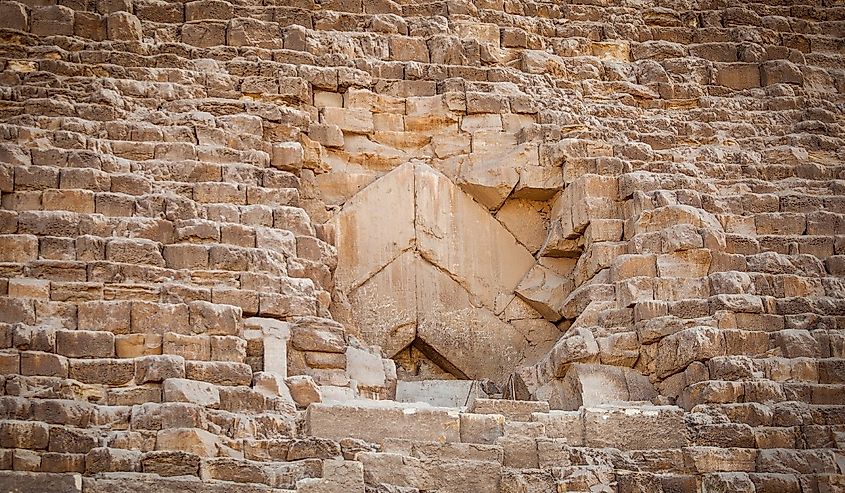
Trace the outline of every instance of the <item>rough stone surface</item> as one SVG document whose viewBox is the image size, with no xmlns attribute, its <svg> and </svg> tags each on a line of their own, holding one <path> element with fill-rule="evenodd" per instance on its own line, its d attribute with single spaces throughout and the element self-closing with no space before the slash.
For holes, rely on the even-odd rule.
<svg viewBox="0 0 845 493">
<path fill-rule="evenodd" d="M 0 7 L 0 487 L 2 491 L 113 492 L 501 492 L 558 491 L 631 492 L 708 491 L 824 493 L 845 490 L 845 202 L 843 12 L 840 2 L 617 2 L 341 0 L 305 1 L 1 0 Z"/>
</svg>

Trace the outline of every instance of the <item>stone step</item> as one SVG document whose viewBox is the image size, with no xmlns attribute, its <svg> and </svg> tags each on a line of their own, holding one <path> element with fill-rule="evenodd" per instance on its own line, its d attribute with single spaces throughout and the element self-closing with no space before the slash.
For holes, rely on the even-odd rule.
<svg viewBox="0 0 845 493">
<path fill-rule="evenodd" d="M 549 412 L 549 403 L 544 401 L 523 401 L 499 399 L 492 399 L 476 398 L 470 407 L 469 412 L 479 414 L 501 414 L 510 420 L 519 421 L 530 421 L 532 413 L 545 413 Z"/>
<path fill-rule="evenodd" d="M 453 409 L 383 401 L 363 401 L 359 400 L 344 403 L 328 404 L 311 404 L 306 411 L 305 424 L 306 432 L 312 436 L 335 439 L 348 437 L 361 439 L 376 443 L 384 439 L 394 438 L 423 441 L 446 442 L 459 442 L 461 437 L 459 412 Z"/>
</svg>

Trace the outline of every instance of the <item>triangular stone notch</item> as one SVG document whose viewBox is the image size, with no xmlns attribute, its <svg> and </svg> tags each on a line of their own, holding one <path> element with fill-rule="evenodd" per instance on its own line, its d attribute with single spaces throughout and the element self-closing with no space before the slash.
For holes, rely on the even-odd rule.
<svg viewBox="0 0 845 493">
<path fill-rule="evenodd" d="M 335 220 L 339 258 L 335 279 L 343 307 L 335 310 L 335 316 L 368 343 L 380 344 L 389 358 L 418 340 L 454 370 L 449 372 L 471 378 L 501 379 L 519 364 L 526 341 L 525 335 L 498 317 L 514 300 L 514 288 L 535 262 L 533 257 L 489 212 L 451 182 L 445 175 L 422 163 L 406 163 L 371 184 L 347 202 Z"/>
</svg>

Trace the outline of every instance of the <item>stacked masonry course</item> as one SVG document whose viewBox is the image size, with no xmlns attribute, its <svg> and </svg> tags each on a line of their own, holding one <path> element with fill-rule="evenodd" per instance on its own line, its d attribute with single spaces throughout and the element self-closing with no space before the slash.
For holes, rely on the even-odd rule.
<svg viewBox="0 0 845 493">
<path fill-rule="evenodd" d="M 0 492 L 380 492 L 835 492 L 845 490 L 845 9 L 834 0 L 579 2 L 328 0 L 318 1 L 0 0 Z M 510 399 L 477 398 L 458 409 L 394 402 L 398 380 L 456 377 L 493 380 L 485 389 Z"/>
</svg>

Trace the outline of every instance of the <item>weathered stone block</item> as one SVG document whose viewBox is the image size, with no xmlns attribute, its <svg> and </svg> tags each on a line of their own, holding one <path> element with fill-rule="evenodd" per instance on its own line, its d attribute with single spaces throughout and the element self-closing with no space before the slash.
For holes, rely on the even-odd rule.
<svg viewBox="0 0 845 493">
<path fill-rule="evenodd" d="M 441 408 L 415 407 L 411 405 L 367 403 L 362 402 L 358 404 L 313 404 L 309 406 L 306 415 L 306 426 L 310 434 L 319 437 L 339 439 L 346 437 L 358 438 L 371 441 L 377 441 L 387 438 L 402 438 L 414 440 L 455 442 L 460 441 L 460 420 L 457 412 Z M 371 426 L 361 427 L 356 424 L 366 421 Z"/>
</svg>

